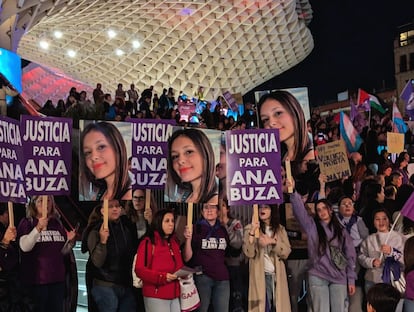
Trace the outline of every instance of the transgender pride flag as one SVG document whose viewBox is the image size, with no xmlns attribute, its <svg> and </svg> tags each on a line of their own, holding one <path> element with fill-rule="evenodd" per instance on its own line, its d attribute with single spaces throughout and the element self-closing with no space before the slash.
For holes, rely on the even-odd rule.
<svg viewBox="0 0 414 312">
<path fill-rule="evenodd" d="M 358 151 L 362 143 L 362 140 L 352 123 L 348 116 L 344 112 L 340 112 L 340 133 L 343 140 L 345 141 L 348 152 L 350 153 Z"/>
<path fill-rule="evenodd" d="M 393 117 L 392 115 L 393 121 L 393 132 L 404 133 L 406 133 L 408 129 L 408 127 L 405 123 L 399 110 L 396 103 L 394 101 L 393 106 Z"/>
</svg>

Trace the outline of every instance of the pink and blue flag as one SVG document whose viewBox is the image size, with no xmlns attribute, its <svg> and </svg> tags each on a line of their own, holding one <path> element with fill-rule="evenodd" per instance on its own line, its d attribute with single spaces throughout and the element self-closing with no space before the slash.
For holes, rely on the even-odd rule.
<svg viewBox="0 0 414 312">
<path fill-rule="evenodd" d="M 413 192 L 406 202 L 401 210 L 401 214 L 406 217 L 413 221 L 414 221 L 414 192 Z"/>
<path fill-rule="evenodd" d="M 400 99 L 402 99 L 405 103 L 405 110 L 406 114 L 411 118 L 409 119 L 414 119 L 414 90 L 411 79 L 410 79 L 405 86 L 400 95 Z"/>
<path fill-rule="evenodd" d="M 402 133 L 406 133 L 408 129 L 408 127 L 405 123 L 399 110 L 396 103 L 394 101 L 393 106 L 393 116 L 392 114 L 393 122 L 393 131 L 395 132 Z"/>
<path fill-rule="evenodd" d="M 340 133 L 343 140 L 345 141 L 348 152 L 350 153 L 358 151 L 362 143 L 362 140 L 357 131 L 354 127 L 349 117 L 344 112 L 340 112 Z"/>
</svg>

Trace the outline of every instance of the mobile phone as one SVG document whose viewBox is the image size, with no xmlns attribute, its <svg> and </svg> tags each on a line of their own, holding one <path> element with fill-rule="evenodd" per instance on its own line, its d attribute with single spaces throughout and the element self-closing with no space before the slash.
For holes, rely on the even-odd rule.
<svg viewBox="0 0 414 312">
<path fill-rule="evenodd" d="M 79 232 L 78 231 L 80 227 L 80 222 L 77 222 L 77 223 L 74 229 L 75 232 Z"/>
</svg>

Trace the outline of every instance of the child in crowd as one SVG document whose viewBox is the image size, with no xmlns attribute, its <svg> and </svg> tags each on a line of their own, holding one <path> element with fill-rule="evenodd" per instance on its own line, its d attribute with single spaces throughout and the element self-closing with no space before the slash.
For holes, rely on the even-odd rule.
<svg viewBox="0 0 414 312">
<path fill-rule="evenodd" d="M 389 284 L 383 283 L 378 283 L 370 288 L 367 294 L 367 312 L 392 312 L 396 311 L 397 306 L 399 302 L 401 295 L 399 291 Z"/>
</svg>

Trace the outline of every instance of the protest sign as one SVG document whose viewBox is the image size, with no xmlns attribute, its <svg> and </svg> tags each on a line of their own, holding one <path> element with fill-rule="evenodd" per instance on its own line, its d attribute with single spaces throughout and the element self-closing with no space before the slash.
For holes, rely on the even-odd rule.
<svg viewBox="0 0 414 312">
<path fill-rule="evenodd" d="M 23 151 L 25 162 L 25 167 L 24 171 L 26 180 L 26 191 L 27 195 L 70 195 L 71 176 L 72 170 L 71 166 L 72 162 L 72 119 L 65 118 L 37 117 L 22 115 L 21 120 L 21 126 L 23 147 Z"/>
<path fill-rule="evenodd" d="M 403 151 L 404 149 L 404 133 L 387 132 L 387 149 L 389 153 L 399 153 Z"/>
<path fill-rule="evenodd" d="M 132 148 L 131 169 L 132 175 L 131 177 L 133 189 L 163 189 L 166 182 L 167 166 L 168 144 L 168 138 L 171 136 L 173 128 L 171 120 L 152 120 L 151 119 L 132 120 Z"/>
<path fill-rule="evenodd" d="M 226 141 L 227 173 L 227 194 L 229 205 L 258 204 L 264 204 L 279 203 L 283 202 L 281 178 L 281 167 L 280 148 L 279 133 L 278 129 L 256 129 L 247 131 L 241 130 L 225 131 Z"/>
<path fill-rule="evenodd" d="M 0 172 L 0 201 L 3 202 L 12 201 L 10 202 L 26 203 L 26 198 L 23 158 L 22 143 L 20 128 L 20 123 L 17 121 L 8 117 L 0 116 L 0 157 L 1 161 Z"/>
<path fill-rule="evenodd" d="M 317 151 L 317 158 L 320 168 L 321 173 L 327 176 L 327 182 L 338 180 L 347 177 L 351 176 L 351 171 L 349 166 L 349 162 L 347 157 L 346 148 L 343 140 L 337 140 L 332 142 L 320 145 L 316 147 Z"/>
</svg>

